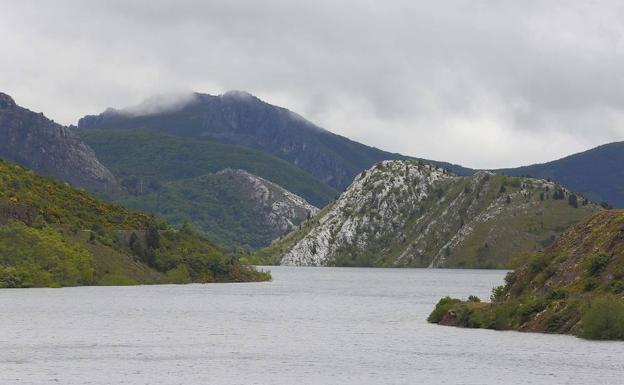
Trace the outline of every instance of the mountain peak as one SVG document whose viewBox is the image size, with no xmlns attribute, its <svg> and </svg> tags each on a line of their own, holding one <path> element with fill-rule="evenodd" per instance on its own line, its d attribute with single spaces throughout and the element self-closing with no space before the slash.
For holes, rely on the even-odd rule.
<svg viewBox="0 0 624 385">
<path fill-rule="evenodd" d="M 16 104 L 12 97 L 7 94 L 0 92 L 0 108 L 11 108 L 16 106 Z"/>
<path fill-rule="evenodd" d="M 230 90 L 219 96 L 225 98 L 252 98 L 257 99 L 255 96 L 250 93 L 246 91 L 238 90 Z"/>
</svg>

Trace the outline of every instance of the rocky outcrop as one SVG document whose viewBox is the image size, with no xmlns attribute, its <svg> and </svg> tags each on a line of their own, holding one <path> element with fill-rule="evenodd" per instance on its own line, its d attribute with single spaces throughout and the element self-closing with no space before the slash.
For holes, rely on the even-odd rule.
<svg viewBox="0 0 624 385">
<path fill-rule="evenodd" d="M 60 125 L 47 118 L 41 113 L 36 113 L 17 105 L 9 95 L 0 92 L 0 158 L 15 162 L 30 168 L 44 175 L 57 177 L 75 186 L 83 187 L 90 190 L 107 191 L 115 188 L 116 184 L 114 177 L 97 159 L 93 150 L 84 143 L 68 128 Z"/>
<path fill-rule="evenodd" d="M 382 162 L 357 176 L 352 184 L 333 205 L 311 221 L 298 233 L 285 238 L 274 250 L 280 250 L 281 263 L 287 265 L 411 266 L 418 267 L 510 267 L 513 256 L 542 249 L 563 229 L 601 208 L 551 182 L 536 179 L 503 177 L 487 172 L 480 172 L 470 177 L 460 177 L 425 162 L 395 160 Z"/>
<path fill-rule="evenodd" d="M 216 174 L 226 177 L 239 186 L 254 203 L 258 211 L 264 217 L 265 225 L 271 228 L 275 238 L 283 235 L 297 228 L 299 224 L 317 214 L 319 209 L 313 206 L 300 196 L 296 195 L 273 183 L 243 170 L 233 169 L 225 169 Z"/>
</svg>

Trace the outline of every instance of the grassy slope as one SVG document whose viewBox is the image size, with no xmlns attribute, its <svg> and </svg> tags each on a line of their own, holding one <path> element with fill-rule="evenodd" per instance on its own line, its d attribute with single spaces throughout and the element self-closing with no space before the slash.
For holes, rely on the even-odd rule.
<svg viewBox="0 0 624 385">
<path fill-rule="evenodd" d="M 96 151 L 99 160 L 105 165 L 122 181 L 130 181 L 137 178 L 144 180 L 144 189 L 148 190 L 151 181 L 165 182 L 188 179 L 219 171 L 225 168 L 242 169 L 273 182 L 302 197 L 315 206 L 321 207 L 334 198 L 337 192 L 308 173 L 289 163 L 265 152 L 245 147 L 225 144 L 209 140 L 200 140 L 170 135 L 153 131 L 136 130 L 92 129 L 79 130 L 80 137 Z"/>
<path fill-rule="evenodd" d="M 624 339 L 624 211 L 620 210 L 602 211 L 568 230 L 544 253 L 535 254 L 520 267 L 506 277 L 506 285 L 493 289 L 492 304 L 446 298 L 440 301 L 429 318 L 430 322 L 457 326 L 573 334 L 591 339 Z"/>
<path fill-rule="evenodd" d="M 70 187 L 61 181 L 42 177 L 23 167 L 0 161 L 0 230 L 2 234 L 0 245 L 0 286 L 51 286 L 118 283 L 155 283 L 173 281 L 238 281 L 267 279 L 268 277 L 240 265 L 224 255 L 214 244 L 187 228 L 178 231 L 152 216 L 99 200 L 82 191 Z M 127 242 L 122 234 L 133 234 L 134 241 Z"/>
</svg>

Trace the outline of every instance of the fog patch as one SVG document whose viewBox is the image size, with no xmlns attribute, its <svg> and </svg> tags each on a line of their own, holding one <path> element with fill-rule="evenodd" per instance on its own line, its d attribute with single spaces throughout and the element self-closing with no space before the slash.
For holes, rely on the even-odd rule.
<svg viewBox="0 0 624 385">
<path fill-rule="evenodd" d="M 190 92 L 186 92 L 184 93 L 171 93 L 155 95 L 148 98 L 141 102 L 140 104 L 114 111 L 119 114 L 131 117 L 158 115 L 158 114 L 175 112 L 181 110 L 189 104 L 197 100 L 197 94 Z"/>
</svg>

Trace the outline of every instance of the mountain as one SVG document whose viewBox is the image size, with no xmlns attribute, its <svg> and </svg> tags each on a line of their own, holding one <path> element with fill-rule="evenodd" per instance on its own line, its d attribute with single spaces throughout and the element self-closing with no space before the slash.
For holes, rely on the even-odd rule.
<svg viewBox="0 0 624 385">
<path fill-rule="evenodd" d="M 508 268 L 515 262 L 511 257 L 541 249 L 568 226 L 599 210 L 599 206 L 595 205 L 551 182 L 528 178 L 499 176 L 488 172 L 480 172 L 472 176 L 460 177 L 421 161 L 398 160 L 382 162 L 360 174 L 334 204 L 327 207 L 297 230 L 257 254 L 268 262 L 296 265 L 380 266 L 500 268 Z"/>
<path fill-rule="evenodd" d="M 0 287 L 69 286 L 82 285 L 131 284 L 242 281 L 253 281 L 269 279 L 268 275 L 241 264 L 226 255 L 215 245 L 186 226 L 176 229 L 149 215 L 99 200 L 58 180 L 40 176 L 27 168 L 0 160 L 0 237 Z"/>
<path fill-rule="evenodd" d="M 547 163 L 515 168 L 498 170 L 498 172 L 508 175 L 525 176 L 554 180 L 569 188 L 582 193 L 589 198 L 597 202 L 605 202 L 616 207 L 624 207 L 624 156 L 624 142 L 617 142 L 600 146 L 590 150 Z"/>
<path fill-rule="evenodd" d="M 505 278 L 505 285 L 493 289 L 491 303 L 483 303 L 473 296 L 467 302 L 447 297 L 441 300 L 429 318 L 430 322 L 452 326 L 572 334 L 591 339 L 615 339 L 624 340 L 624 210 L 611 210 L 600 212 L 567 230 L 544 252 L 533 255 L 528 261 Z"/>
<path fill-rule="evenodd" d="M 79 121 L 79 128 L 147 129 L 184 137 L 199 139 L 212 139 L 223 143 L 240 145 L 266 151 L 299 167 L 335 189 L 342 191 L 353 179 L 355 175 L 381 160 L 402 158 L 401 155 L 387 152 L 355 142 L 347 138 L 334 134 L 319 127 L 287 109 L 268 104 L 248 93 L 239 91 L 233 91 L 217 96 L 196 93 L 176 101 L 164 100 L 162 96 L 149 99 L 138 106 L 121 110 L 109 109 L 98 115 L 86 116 Z M 472 172 L 455 165 L 444 164 L 457 172 Z"/>
<path fill-rule="evenodd" d="M 186 221 L 207 234 L 220 244 L 233 248 L 242 246 L 253 249 L 266 246 L 273 240 L 295 229 L 304 221 L 317 213 L 318 209 L 300 197 L 271 182 L 243 170 L 225 169 L 216 173 L 162 184 L 157 191 L 121 199 L 117 201 L 127 207 L 158 213 L 173 224 L 180 224 Z"/>
<path fill-rule="evenodd" d="M 315 206 L 323 206 L 336 197 L 338 192 L 299 168 L 281 159 L 261 151 L 240 146 L 224 144 L 211 140 L 199 140 L 143 130 L 88 129 L 76 131 L 80 137 L 96 151 L 98 157 L 114 174 L 127 191 L 135 195 L 155 190 L 160 185 L 167 182 L 185 180 L 220 171 L 227 168 L 242 169 L 277 184 L 302 197 Z"/>
<path fill-rule="evenodd" d="M 103 194 L 106 198 L 130 208 L 148 211 L 164 218 L 177 225 L 186 222 L 230 250 L 239 248 L 252 249 L 266 246 L 274 239 L 292 230 L 310 215 L 317 211 L 315 205 L 322 206 L 336 197 L 337 192 L 308 173 L 283 160 L 259 150 L 207 140 L 198 140 L 142 130 L 106 130 L 91 129 L 78 131 L 82 138 L 93 147 L 104 164 L 112 170 L 122 186 L 121 190 L 113 194 Z"/>
<path fill-rule="evenodd" d="M 85 188 L 90 190 L 109 191 L 116 188 L 116 183 L 113 176 L 96 158 L 93 150 L 85 144 L 69 129 L 53 122 L 40 113 L 36 113 L 17 105 L 9 95 L 0 92 L 0 158 L 15 162 L 33 169 L 42 174 L 59 178 L 76 186 Z"/>
</svg>

